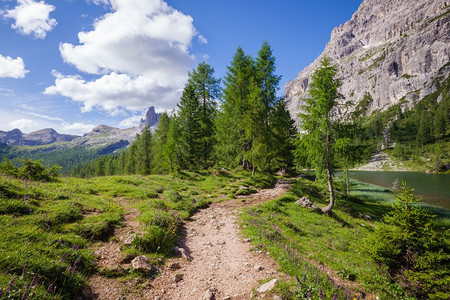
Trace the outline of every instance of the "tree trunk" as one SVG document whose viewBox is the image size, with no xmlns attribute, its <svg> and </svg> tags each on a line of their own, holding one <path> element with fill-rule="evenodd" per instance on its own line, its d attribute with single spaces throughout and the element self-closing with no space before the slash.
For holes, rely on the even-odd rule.
<svg viewBox="0 0 450 300">
<path fill-rule="evenodd" d="M 346 168 L 346 195 L 348 198 L 349 194 L 349 181 L 348 168 Z"/>
<path fill-rule="evenodd" d="M 335 199 L 333 186 L 332 175 L 331 163 L 330 156 L 330 152 L 329 137 L 327 137 L 326 157 L 327 169 L 327 178 L 330 195 L 330 201 L 328 205 L 324 208 L 322 209 L 323 213 L 327 213 L 331 212 L 333 208 L 335 203 Z"/>
</svg>

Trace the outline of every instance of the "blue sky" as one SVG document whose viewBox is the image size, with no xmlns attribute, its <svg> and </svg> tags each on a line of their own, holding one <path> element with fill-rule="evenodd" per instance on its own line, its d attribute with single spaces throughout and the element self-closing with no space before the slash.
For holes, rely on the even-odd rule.
<svg viewBox="0 0 450 300">
<path fill-rule="evenodd" d="M 329 40 L 332 29 L 349 20 L 363 0 L 323 1 L 285 0 L 272 1 L 228 0 L 0 0 L 0 130 L 20 129 L 25 132 L 51 127 L 62 133 L 82 134 L 101 124 L 124 128 L 134 126 L 152 104 L 160 111 L 174 109 L 187 79 L 187 72 L 196 66 L 198 62 L 205 60 L 216 69 L 216 77 L 222 78 L 238 46 L 242 46 L 245 52 L 255 56 L 263 41 L 267 40 L 273 48 L 277 63 L 277 74 L 282 75 L 279 94 L 283 96 L 285 83 L 295 78 L 297 74 L 320 54 Z"/>
</svg>

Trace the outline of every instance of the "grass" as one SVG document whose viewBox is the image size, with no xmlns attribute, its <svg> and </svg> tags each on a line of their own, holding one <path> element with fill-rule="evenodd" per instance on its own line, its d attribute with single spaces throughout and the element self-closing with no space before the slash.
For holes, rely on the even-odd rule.
<svg viewBox="0 0 450 300">
<path fill-rule="evenodd" d="M 123 251 L 131 257 L 146 253 L 152 261 L 171 255 L 171 250 L 178 239 L 182 223 L 190 217 L 197 208 L 206 207 L 210 202 L 233 198 L 235 192 L 240 186 L 246 184 L 255 190 L 256 186 L 244 182 L 245 174 L 234 176 L 230 174 L 221 175 L 201 174 L 185 172 L 176 175 L 130 176 L 121 176 L 99 177 L 89 179 L 61 178 L 55 182 L 38 182 L 26 181 L 8 176 L 0 175 L 0 230 L 2 239 L 0 245 L 0 299 L 67 299 L 77 297 L 86 285 L 89 277 L 93 274 L 104 274 L 106 270 L 98 270 L 95 265 L 92 245 L 99 241 L 107 241 L 112 237 L 115 228 L 122 226 L 125 209 L 135 207 L 142 213 L 139 219 L 144 225 L 144 233 L 136 239 L 132 245 Z M 110 275 L 123 278 L 143 275 L 128 272 Z"/>
<path fill-rule="evenodd" d="M 370 299 L 376 295 L 383 299 L 399 299 L 404 297 L 403 290 L 389 279 L 369 258 L 371 240 L 374 238 L 374 230 L 383 216 L 390 210 L 394 199 L 392 192 L 383 188 L 353 181 L 351 196 L 347 199 L 339 193 L 337 205 L 331 215 L 324 215 L 318 210 L 310 210 L 302 207 L 294 202 L 305 195 L 319 207 L 325 206 L 327 197 L 322 193 L 323 187 L 307 179 L 300 178 L 296 180 L 291 191 L 279 198 L 245 210 L 241 216 L 244 234 L 251 238 L 254 245 L 259 245 L 263 251 L 267 251 L 278 261 L 282 271 L 301 281 L 294 280 L 278 284 L 278 292 L 286 299 L 308 299 L 308 292 L 312 299 L 319 299 L 319 289 L 325 299 L 333 299 L 336 294 L 337 299 L 354 299 L 364 295 Z M 327 274 L 334 274 L 330 278 Z M 337 181 L 337 186 L 342 185 Z"/>
</svg>

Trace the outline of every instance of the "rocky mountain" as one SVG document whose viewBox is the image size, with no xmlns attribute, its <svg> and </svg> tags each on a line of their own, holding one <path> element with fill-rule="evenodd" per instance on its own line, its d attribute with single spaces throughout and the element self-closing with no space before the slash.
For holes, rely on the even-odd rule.
<svg viewBox="0 0 450 300">
<path fill-rule="evenodd" d="M 126 147 L 134 141 L 136 134 L 140 133 L 141 130 L 137 127 L 134 127 L 126 129 L 121 129 L 109 126 L 103 125 L 99 125 L 81 137 L 77 137 L 68 144 L 72 147 L 79 146 L 87 146 L 90 148 L 98 148 L 107 147 L 111 146 L 117 149 Z"/>
<path fill-rule="evenodd" d="M 21 132 L 19 129 L 14 129 L 10 131 L 0 131 L 0 143 L 7 144 L 13 146 L 33 146 L 46 145 L 54 143 L 69 142 L 77 138 L 79 136 L 63 134 L 60 134 L 53 129 L 47 128 L 26 134 Z"/>
<path fill-rule="evenodd" d="M 141 119 L 139 127 L 134 127 L 125 129 L 121 129 L 104 125 L 100 125 L 94 128 L 89 132 L 81 136 L 61 134 L 57 133 L 54 129 L 49 128 L 40 130 L 27 134 L 23 133 L 18 129 L 14 129 L 10 131 L 0 131 L 0 144 L 6 144 L 12 146 L 39 146 L 59 143 L 51 149 L 71 148 L 79 146 L 86 146 L 89 148 L 103 148 L 115 150 L 126 147 L 134 141 L 136 134 L 140 133 L 147 125 L 150 129 L 155 129 L 159 121 L 161 114 L 155 112 L 155 109 L 152 105 L 147 111 L 145 119 Z"/>
<path fill-rule="evenodd" d="M 147 111 L 145 119 L 141 119 L 139 128 L 142 130 L 146 127 L 152 128 L 156 128 L 157 125 L 159 121 L 161 114 L 162 113 L 156 113 L 155 110 L 154 106 L 151 106 Z"/>
<path fill-rule="evenodd" d="M 376 110 L 383 110 L 400 102 L 409 107 L 436 90 L 443 81 L 448 79 L 450 68 L 450 1 L 439 0 L 364 0 L 350 20 L 332 31 L 330 40 L 322 54 L 311 64 L 299 73 L 297 78 L 287 83 L 285 87 L 285 94 L 288 100 L 288 106 L 293 116 L 298 116 L 302 99 L 306 97 L 311 76 L 324 56 L 329 56 L 338 68 L 338 75 L 342 81 L 341 92 L 346 100 L 350 100 L 357 104 L 364 99 L 364 108 L 368 114 Z"/>
</svg>

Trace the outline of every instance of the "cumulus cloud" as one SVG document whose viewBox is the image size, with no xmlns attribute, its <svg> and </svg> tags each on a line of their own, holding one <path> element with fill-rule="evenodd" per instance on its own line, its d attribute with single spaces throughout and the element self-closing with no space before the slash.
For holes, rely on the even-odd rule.
<svg viewBox="0 0 450 300">
<path fill-rule="evenodd" d="M 7 78 L 5 77 L 14 78 L 24 78 L 26 73 L 30 72 L 29 71 L 25 69 L 25 66 L 22 58 L 18 56 L 15 60 L 11 57 L 7 56 L 2 56 L 0 53 L 0 78 Z"/>
<path fill-rule="evenodd" d="M 145 117 L 142 115 L 136 115 L 125 119 L 120 122 L 119 126 L 122 128 L 128 128 L 138 126 L 140 125 L 140 120 Z"/>
<path fill-rule="evenodd" d="M 37 2 L 33 0 L 18 0 L 18 5 L 13 9 L 3 12 L 4 17 L 14 19 L 15 23 L 11 27 L 23 34 L 28 35 L 33 34 L 35 38 L 44 39 L 47 33 L 53 29 L 57 25 L 57 21 L 49 16 L 51 12 L 55 10 L 55 6 L 47 4 L 43 1 Z"/>
<path fill-rule="evenodd" d="M 9 123 L 10 128 L 17 128 L 21 130 L 23 132 L 28 132 L 36 128 L 36 124 L 33 120 L 27 119 L 18 119 Z"/>
<path fill-rule="evenodd" d="M 60 94 L 83 104 L 82 111 L 90 111 L 96 107 L 111 112 L 121 108 L 133 111 L 140 110 L 151 105 L 161 108 L 172 108 L 178 100 L 189 70 L 193 63 L 193 57 L 189 51 L 192 39 L 198 34 L 194 26 L 192 18 L 174 9 L 161 0 L 109 0 L 112 11 L 96 21 L 92 31 L 78 33 L 79 44 L 60 43 L 60 52 L 64 61 L 76 67 L 79 71 L 100 76 L 96 80 L 88 81 L 79 75 L 64 75 L 54 72 L 56 78 L 54 86 L 49 87 L 45 90 L 45 94 Z M 92 1 L 96 3 L 104 3 L 108 1 Z"/>
</svg>

